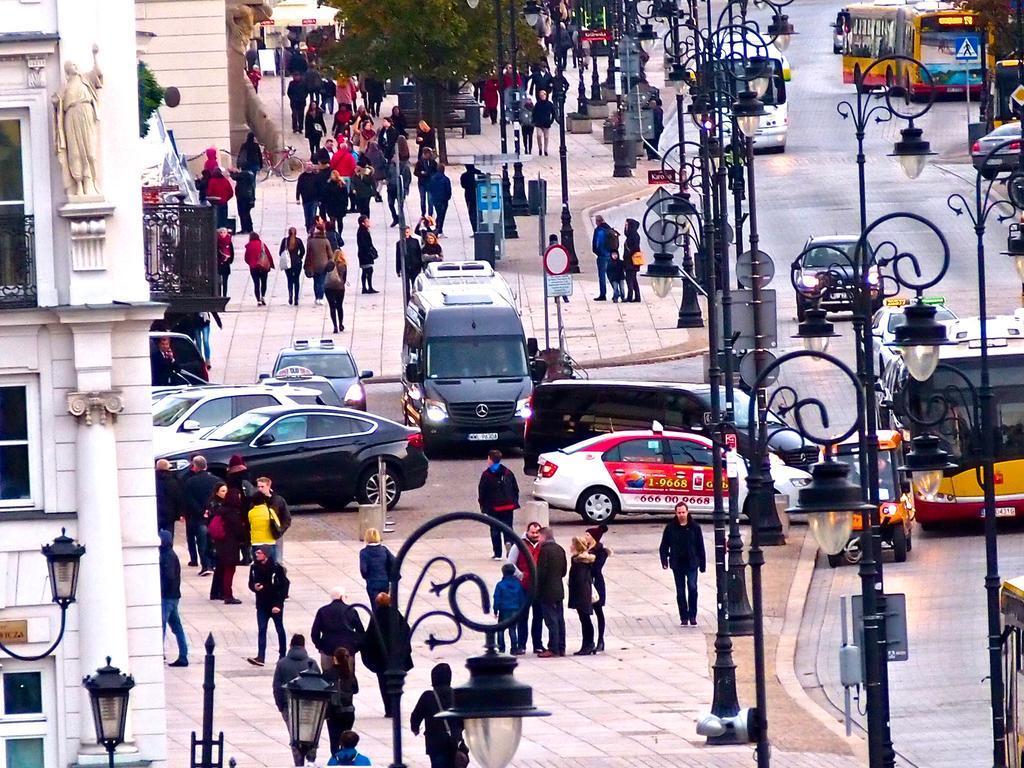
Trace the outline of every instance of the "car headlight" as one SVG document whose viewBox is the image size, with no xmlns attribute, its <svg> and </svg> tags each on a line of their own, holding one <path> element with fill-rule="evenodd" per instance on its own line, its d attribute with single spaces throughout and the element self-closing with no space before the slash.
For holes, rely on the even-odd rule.
<svg viewBox="0 0 1024 768">
<path fill-rule="evenodd" d="M 815 273 L 811 274 L 807 273 L 802 273 L 798 280 L 798 285 L 802 292 L 810 293 L 815 291 L 819 288 L 820 282 L 819 274 Z"/>
<path fill-rule="evenodd" d="M 345 394 L 344 401 L 347 405 L 349 403 L 362 404 L 365 399 L 365 392 L 361 384 L 357 382 L 350 385 Z"/>
<path fill-rule="evenodd" d="M 446 406 L 443 402 L 427 398 L 425 402 L 424 412 L 427 420 L 436 423 L 446 421 L 448 417 L 448 412 Z"/>
<path fill-rule="evenodd" d="M 171 471 L 181 471 L 187 469 L 190 465 L 191 462 L 187 459 L 174 459 L 169 460 L 170 466 Z"/>
<path fill-rule="evenodd" d="M 528 419 L 532 416 L 531 399 L 528 397 L 517 400 L 515 415 L 520 418 Z"/>
<path fill-rule="evenodd" d="M 879 272 L 877 266 L 871 266 L 868 271 L 866 279 L 869 286 L 876 286 L 879 284 L 880 278 Z"/>
</svg>

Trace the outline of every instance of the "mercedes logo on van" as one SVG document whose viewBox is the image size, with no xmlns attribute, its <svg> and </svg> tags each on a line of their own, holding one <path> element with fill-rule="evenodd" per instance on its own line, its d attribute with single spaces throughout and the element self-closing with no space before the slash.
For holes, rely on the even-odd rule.
<svg viewBox="0 0 1024 768">
<path fill-rule="evenodd" d="M 476 406 L 475 411 L 477 416 L 481 418 L 485 418 L 489 412 L 489 408 L 485 403 L 481 403 Z"/>
</svg>

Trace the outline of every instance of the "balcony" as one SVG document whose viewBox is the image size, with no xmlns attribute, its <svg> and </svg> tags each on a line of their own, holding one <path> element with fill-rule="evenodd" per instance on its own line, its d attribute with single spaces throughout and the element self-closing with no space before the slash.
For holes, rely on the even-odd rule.
<svg viewBox="0 0 1024 768">
<path fill-rule="evenodd" d="M 168 314 L 223 311 L 228 298 L 220 296 L 217 266 L 214 208 L 180 203 L 161 203 L 143 205 L 143 228 L 146 277 L 150 285 L 152 300 L 169 303 Z"/>
<path fill-rule="evenodd" d="M 7 215 L 0 215 L 0 309 L 28 308 L 37 306 L 37 293 L 35 269 L 34 229 L 34 217 L 30 215 L 11 216 Z"/>
</svg>

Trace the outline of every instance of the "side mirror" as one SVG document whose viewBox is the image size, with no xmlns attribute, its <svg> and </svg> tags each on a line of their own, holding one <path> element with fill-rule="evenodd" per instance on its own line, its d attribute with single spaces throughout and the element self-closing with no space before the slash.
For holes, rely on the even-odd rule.
<svg viewBox="0 0 1024 768">
<path fill-rule="evenodd" d="M 872 327 L 872 336 L 878 338 L 882 338 L 883 335 L 880 327 Z"/>
<path fill-rule="evenodd" d="M 539 346 L 538 342 L 536 338 L 531 337 L 527 339 L 527 347 L 528 357 L 532 358 L 537 356 L 539 350 Z"/>
<path fill-rule="evenodd" d="M 264 447 L 274 442 L 275 438 L 273 434 L 265 433 L 257 438 L 254 444 L 258 447 Z"/>
<path fill-rule="evenodd" d="M 370 379 L 374 377 L 374 372 L 370 370 L 364 370 L 360 372 L 359 377 L 362 380 Z"/>
<path fill-rule="evenodd" d="M 260 373 L 258 376 L 258 381 L 262 381 L 271 377 L 269 373 Z"/>
<path fill-rule="evenodd" d="M 421 373 L 419 363 L 408 363 L 405 368 L 405 378 L 410 382 L 421 382 Z"/>
<path fill-rule="evenodd" d="M 181 431 L 188 432 L 195 432 L 201 429 L 201 424 L 196 420 L 192 419 L 188 419 L 182 424 Z"/>
<path fill-rule="evenodd" d="M 530 368 L 531 379 L 536 384 L 542 383 L 548 371 L 548 363 L 541 359 L 536 359 L 531 361 Z"/>
</svg>

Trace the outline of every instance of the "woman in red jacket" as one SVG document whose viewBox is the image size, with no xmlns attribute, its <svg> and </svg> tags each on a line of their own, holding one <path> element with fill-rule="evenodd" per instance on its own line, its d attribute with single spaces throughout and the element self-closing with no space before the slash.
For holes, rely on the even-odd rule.
<svg viewBox="0 0 1024 768">
<path fill-rule="evenodd" d="M 234 196 L 234 191 L 231 182 L 223 173 L 221 167 L 214 167 L 211 172 L 206 187 L 206 198 L 216 209 L 216 224 L 217 228 L 227 227 L 228 211 L 228 203 Z"/>
<path fill-rule="evenodd" d="M 265 298 L 269 271 L 275 267 L 270 251 L 256 232 L 251 232 L 244 253 L 244 260 L 250 271 L 253 282 L 255 295 L 258 305 L 266 306 Z"/>
<path fill-rule="evenodd" d="M 490 78 L 485 82 L 483 90 L 483 99 L 485 110 L 485 115 L 490 118 L 492 125 L 497 122 L 499 101 L 499 88 L 497 78 Z"/>
</svg>

